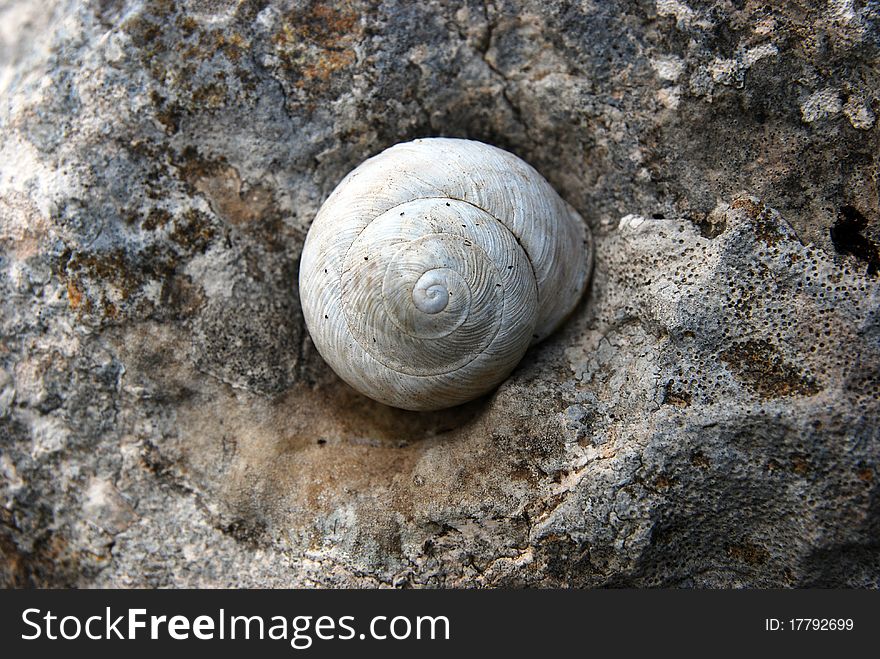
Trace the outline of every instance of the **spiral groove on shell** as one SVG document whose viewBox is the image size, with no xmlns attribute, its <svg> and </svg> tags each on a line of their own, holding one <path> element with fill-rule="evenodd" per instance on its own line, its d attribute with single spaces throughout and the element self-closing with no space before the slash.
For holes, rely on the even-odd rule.
<svg viewBox="0 0 880 659">
<path fill-rule="evenodd" d="M 579 216 L 534 169 L 512 154 L 476 141 L 432 137 L 396 145 L 361 164 L 340 183 L 321 208 L 307 236 L 300 267 L 300 294 L 307 326 L 319 353 L 344 380 L 366 395 L 386 404 L 413 410 L 439 409 L 462 403 L 494 388 L 512 371 L 530 345 L 546 337 L 574 307 L 586 287 L 592 260 L 592 245 L 588 229 Z"/>
</svg>

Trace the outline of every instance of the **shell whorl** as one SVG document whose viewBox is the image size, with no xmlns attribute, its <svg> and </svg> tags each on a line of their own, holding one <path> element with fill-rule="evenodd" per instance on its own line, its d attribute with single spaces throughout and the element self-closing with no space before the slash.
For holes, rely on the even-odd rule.
<svg viewBox="0 0 880 659">
<path fill-rule="evenodd" d="M 592 261 L 592 244 L 586 224 L 534 169 L 511 153 L 479 142 L 448 138 L 431 138 L 395 145 L 360 165 L 339 184 L 317 214 L 307 237 L 300 266 L 300 295 L 307 327 L 320 353 L 340 377 L 364 394 L 389 405 L 416 410 L 440 409 L 468 401 L 494 388 L 512 371 L 530 345 L 549 335 L 573 309 L 586 287 Z"/>
</svg>

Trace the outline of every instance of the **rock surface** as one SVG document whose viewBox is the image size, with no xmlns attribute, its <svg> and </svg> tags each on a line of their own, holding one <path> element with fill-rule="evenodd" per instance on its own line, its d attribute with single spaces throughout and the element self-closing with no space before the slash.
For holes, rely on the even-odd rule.
<svg viewBox="0 0 880 659">
<path fill-rule="evenodd" d="M 0 581 L 9 586 L 880 586 L 880 211 L 878 198 L 880 15 L 876 3 L 837 0 L 823 4 L 677 0 L 588 2 L 287 2 L 264 0 L 1 0 L 0 13 Z M 390 409 L 359 397 L 327 370 L 304 331 L 296 284 L 298 257 L 311 219 L 330 190 L 356 163 L 394 143 L 430 134 L 469 137 L 507 148 L 534 165 L 589 222 L 598 242 L 591 292 L 565 328 L 533 351 L 497 393 L 450 412 L 423 415 Z"/>
</svg>

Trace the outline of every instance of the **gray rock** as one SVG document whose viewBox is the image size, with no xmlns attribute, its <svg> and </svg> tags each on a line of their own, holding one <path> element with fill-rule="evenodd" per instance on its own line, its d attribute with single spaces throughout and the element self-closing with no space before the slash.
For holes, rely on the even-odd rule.
<svg viewBox="0 0 880 659">
<path fill-rule="evenodd" d="M 831 2 L 812 8 L 729 2 L 294 3 L 269 0 L 57 0 L 0 2 L 0 285 L 0 581 L 11 586 L 879 586 L 880 582 L 880 211 L 878 199 L 880 15 L 874 3 Z M 303 327 L 296 284 L 298 257 L 308 226 L 323 199 L 347 171 L 385 146 L 424 135 L 461 136 L 498 144 L 531 162 L 589 221 L 597 239 L 597 260 L 590 294 L 563 330 L 535 349 L 496 393 L 450 412 L 419 414 L 386 408 L 354 393 L 323 365 Z"/>
</svg>

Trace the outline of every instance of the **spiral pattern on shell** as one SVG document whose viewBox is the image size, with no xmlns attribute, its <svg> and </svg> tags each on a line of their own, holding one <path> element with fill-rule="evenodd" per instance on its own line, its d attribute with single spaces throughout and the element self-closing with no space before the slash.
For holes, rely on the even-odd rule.
<svg viewBox="0 0 880 659">
<path fill-rule="evenodd" d="M 530 165 L 506 151 L 475 141 L 447 138 L 431 138 L 395 145 L 360 165 L 338 185 L 319 211 L 308 233 L 300 265 L 300 295 L 307 326 L 316 348 L 338 375 L 363 394 L 389 405 L 414 410 L 440 409 L 468 401 L 494 388 L 511 373 L 529 346 L 550 334 L 572 310 L 585 290 L 592 262 L 592 240 L 583 220 Z"/>
</svg>

